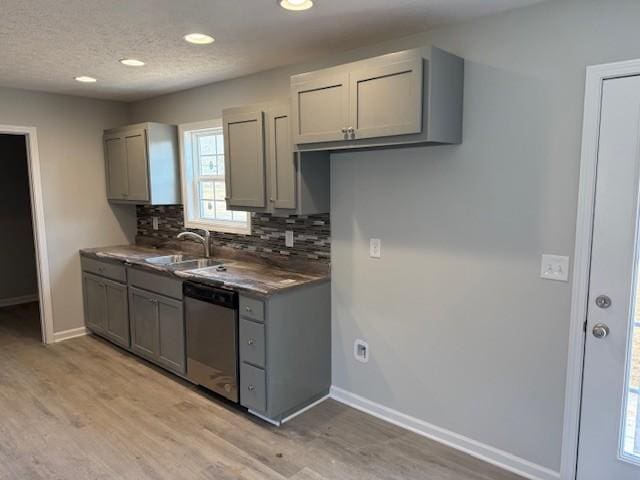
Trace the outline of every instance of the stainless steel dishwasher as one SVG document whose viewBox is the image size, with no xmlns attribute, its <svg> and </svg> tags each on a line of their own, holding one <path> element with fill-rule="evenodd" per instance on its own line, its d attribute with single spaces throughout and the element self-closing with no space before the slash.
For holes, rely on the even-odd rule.
<svg viewBox="0 0 640 480">
<path fill-rule="evenodd" d="M 187 378 L 193 382 L 213 391 L 236 403 L 239 401 L 238 387 L 238 296 L 236 292 L 189 282 L 185 282 L 183 287 L 185 311 L 187 363 Z"/>
</svg>

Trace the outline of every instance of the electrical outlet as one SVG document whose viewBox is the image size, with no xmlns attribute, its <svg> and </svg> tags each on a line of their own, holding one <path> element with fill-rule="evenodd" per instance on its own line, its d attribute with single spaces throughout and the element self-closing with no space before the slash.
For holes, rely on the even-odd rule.
<svg viewBox="0 0 640 480">
<path fill-rule="evenodd" d="M 159 228 L 159 217 L 154 216 L 153 218 L 152 216 L 152 226 L 153 230 L 157 231 Z"/>
<path fill-rule="evenodd" d="M 373 238 L 371 239 L 370 240 L 370 257 L 378 259 L 381 258 L 381 241 L 382 240 Z"/>
<path fill-rule="evenodd" d="M 370 351 L 368 343 L 360 339 L 356 339 L 354 343 L 354 356 L 356 360 L 362 363 L 366 363 L 369 361 Z"/>
<path fill-rule="evenodd" d="M 293 247 L 294 245 L 294 232 L 292 231 L 285 231 L 285 246 L 288 247 Z"/>
</svg>

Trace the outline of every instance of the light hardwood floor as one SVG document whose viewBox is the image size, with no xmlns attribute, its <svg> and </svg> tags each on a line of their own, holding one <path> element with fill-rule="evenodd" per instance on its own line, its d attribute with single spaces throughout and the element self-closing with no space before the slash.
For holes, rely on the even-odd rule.
<svg viewBox="0 0 640 480">
<path fill-rule="evenodd" d="M 82 337 L 51 346 L 41 345 L 36 304 L 0 309 L 0 480 L 61 479 L 246 479 L 309 480 L 340 479 L 516 480 L 520 478 L 480 461 L 330 400 L 324 402 L 280 428 L 273 427 L 210 396 L 95 337 Z"/>
</svg>

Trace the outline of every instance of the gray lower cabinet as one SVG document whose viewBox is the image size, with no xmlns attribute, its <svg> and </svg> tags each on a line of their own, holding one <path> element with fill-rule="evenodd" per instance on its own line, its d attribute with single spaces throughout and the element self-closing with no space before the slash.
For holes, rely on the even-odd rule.
<svg viewBox="0 0 640 480">
<path fill-rule="evenodd" d="M 277 422 L 298 410 L 328 394 L 331 383 L 331 303 L 330 282 L 281 293 L 267 299 L 262 299 L 241 295 L 240 299 L 239 346 L 240 368 L 240 403 L 253 412 Z"/>
<path fill-rule="evenodd" d="M 130 286 L 129 291 L 131 334 L 131 347 L 132 351 L 165 368 L 181 375 L 186 374 L 185 330 L 185 326 L 182 302 L 168 297 Z"/>
<path fill-rule="evenodd" d="M 129 322 L 127 292 L 127 286 L 117 282 L 83 271 L 83 287 L 85 315 L 85 321 L 87 326 L 91 331 L 108 339 L 126 348 L 130 347 Z"/>
</svg>

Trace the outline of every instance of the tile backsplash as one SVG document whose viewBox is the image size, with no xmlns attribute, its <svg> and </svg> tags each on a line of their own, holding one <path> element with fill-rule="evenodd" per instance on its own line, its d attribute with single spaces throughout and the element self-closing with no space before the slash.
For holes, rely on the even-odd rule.
<svg viewBox="0 0 640 480">
<path fill-rule="evenodd" d="M 211 231 L 212 245 L 229 247 L 244 251 L 299 259 L 303 259 L 328 263 L 330 259 L 330 214 L 303 216 L 278 217 L 267 214 L 252 213 L 252 235 L 243 235 Z M 160 241 L 174 240 L 177 234 L 188 229 L 184 228 L 183 208 L 181 205 L 155 206 L 137 205 L 137 234 L 140 239 Z M 285 233 L 288 229 L 294 232 L 294 246 L 290 248 L 285 246 Z M 153 230 L 153 217 L 158 217 L 158 230 Z"/>
</svg>

